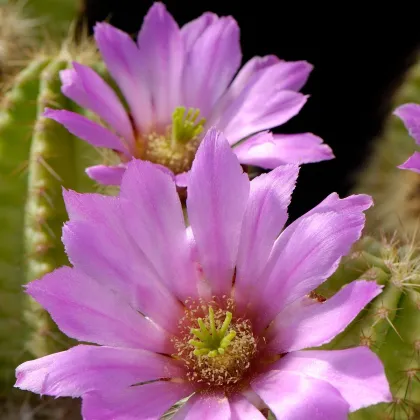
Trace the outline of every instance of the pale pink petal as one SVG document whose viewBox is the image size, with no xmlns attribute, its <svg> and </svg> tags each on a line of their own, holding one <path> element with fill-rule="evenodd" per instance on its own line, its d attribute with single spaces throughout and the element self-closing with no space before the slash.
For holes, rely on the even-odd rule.
<svg viewBox="0 0 420 420">
<path fill-rule="evenodd" d="M 172 358 L 143 350 L 96 346 L 80 345 L 68 350 L 23 363 L 17 368 L 16 373 L 17 380 L 15 386 L 21 389 L 31 391 L 43 395 L 79 397 L 88 392 L 100 390 L 105 391 L 128 387 L 143 382 L 166 378 L 176 378 L 185 375 L 183 367 Z"/>
<path fill-rule="evenodd" d="M 327 382 L 337 389 L 350 406 L 350 411 L 354 411 L 367 406 L 383 402 L 391 402 L 392 398 L 382 363 L 376 355 L 369 349 L 365 347 L 358 347 L 344 350 L 328 351 L 302 351 L 290 353 L 274 364 L 274 369 L 300 372 L 305 375 Z"/>
<path fill-rule="evenodd" d="M 313 420 L 345 420 L 348 418 L 349 406 L 338 390 L 326 382 L 300 374 L 301 373 L 284 370 L 282 371 L 272 371 L 259 377 L 251 382 L 251 386 L 255 391 L 265 402 L 273 412 L 277 419 L 298 420 L 310 419 Z"/>
<path fill-rule="evenodd" d="M 131 114 L 137 129 L 140 132 L 148 131 L 153 126 L 153 116 L 152 109 L 151 94 L 147 84 L 146 73 L 147 62 L 143 63 L 140 53 L 135 43 L 128 34 L 114 27 L 107 23 L 103 22 L 95 24 L 94 31 L 95 39 L 108 70 L 120 88 L 130 108 Z"/>
<path fill-rule="evenodd" d="M 206 279 L 212 288 L 212 293 L 216 295 L 228 294 L 231 288 L 238 250 L 243 216 L 245 211 L 249 194 L 249 181 L 223 135 L 212 128 L 206 135 L 197 152 L 189 177 L 187 205 L 189 219 Z"/>
<path fill-rule="evenodd" d="M 236 394 L 233 398 L 230 398 L 230 403 L 231 415 L 230 420 L 265 420 L 266 418 L 259 410 L 244 397 Z"/>
<path fill-rule="evenodd" d="M 291 163 L 296 164 L 300 164 L 316 162 L 333 159 L 334 156 L 329 146 L 323 143 L 322 139 L 310 133 L 279 135 L 268 132 L 262 132 L 253 136 L 234 146 L 233 150 L 242 164 L 257 166 L 267 169 L 272 169 L 280 165 Z"/>
<path fill-rule="evenodd" d="M 175 175 L 176 183 L 177 186 L 183 188 L 187 187 L 188 186 L 188 182 L 189 172 L 185 172 Z"/>
<path fill-rule="evenodd" d="M 86 173 L 90 178 L 103 185 L 118 186 L 121 184 L 124 173 L 125 173 L 126 167 L 125 165 L 121 164 L 122 165 L 114 166 L 98 165 L 89 167 L 86 169 Z"/>
<path fill-rule="evenodd" d="M 182 316 L 182 308 L 179 302 L 161 282 L 161 279 L 149 260 L 131 239 L 125 228 L 121 207 L 120 198 L 108 196 L 106 200 L 101 201 L 102 209 L 100 216 L 93 222 L 89 220 L 72 220 L 63 227 L 63 242 L 70 260 L 73 265 L 103 285 L 118 292 L 129 301 L 132 307 L 149 317 L 155 322 L 169 331 L 177 332 L 177 319 Z M 99 210 L 95 208 L 94 212 L 99 216 Z"/>
<path fill-rule="evenodd" d="M 144 68 L 145 80 L 152 96 L 152 100 L 155 122 L 160 127 L 164 127 L 171 122 L 172 114 L 177 106 L 181 106 L 181 90 L 182 70 L 185 56 L 183 43 L 180 30 L 176 22 L 166 9 L 164 3 L 154 3 L 146 15 L 137 39 L 137 43 L 139 48 L 139 58 L 144 64 Z"/>
<path fill-rule="evenodd" d="M 276 238 L 280 233 L 288 217 L 287 210 L 291 200 L 291 195 L 294 189 L 299 170 L 296 165 L 285 165 L 274 170 L 267 174 L 260 175 L 252 180 L 249 198 L 243 222 L 236 267 L 235 294 L 236 305 L 246 305 L 249 293 L 255 293 L 255 289 L 259 287 L 256 283 L 265 266 Z"/>
<path fill-rule="evenodd" d="M 241 52 L 239 36 L 239 28 L 237 22 L 231 17 L 221 17 L 216 20 L 204 30 L 191 47 L 187 54 L 183 75 L 183 103 L 187 108 L 191 107 L 199 109 L 202 117 L 208 118 L 213 107 L 217 101 L 225 91 L 240 66 L 241 60 Z"/>
<path fill-rule="evenodd" d="M 80 106 L 91 110 L 106 122 L 131 145 L 134 144 L 134 136 L 131 123 L 127 113 L 113 89 L 90 67 L 74 62 L 73 69 L 67 69 L 60 72 L 63 94 L 70 98 Z"/>
<path fill-rule="evenodd" d="M 217 102 L 212 110 L 211 117 L 207 122 L 209 126 L 217 126 L 220 119 L 227 108 L 241 93 L 254 75 L 264 69 L 280 62 L 280 61 L 274 54 L 262 57 L 254 57 L 247 62 L 240 70 L 228 88 L 222 96 Z"/>
<path fill-rule="evenodd" d="M 63 189 L 63 197 L 68 215 L 70 220 L 83 220 L 95 223 L 98 218 L 106 218 L 110 200 L 107 195 L 96 193 L 79 193 L 75 191 Z M 113 202 L 116 199 L 110 198 Z"/>
<path fill-rule="evenodd" d="M 405 104 L 400 106 L 394 111 L 394 115 L 398 116 L 403 122 L 411 137 L 413 137 L 416 143 L 420 145 L 420 104 L 408 103 L 410 104 Z"/>
<path fill-rule="evenodd" d="M 223 131 L 226 137 L 232 145 L 245 138 L 258 132 L 280 126 L 299 113 L 301 109 L 307 101 L 307 97 L 300 93 L 289 90 L 277 90 L 269 83 L 263 83 L 259 79 L 251 81 L 248 85 L 233 103 L 229 106 L 216 126 L 219 129 Z"/>
<path fill-rule="evenodd" d="M 281 89 L 299 91 L 306 83 L 314 67 L 306 61 L 281 61 L 275 65 L 266 69 L 262 77 L 273 80 L 277 89 Z"/>
<path fill-rule="evenodd" d="M 106 392 L 94 392 L 83 395 L 82 414 L 84 419 L 89 420 L 133 420 L 138 419 L 157 420 L 176 403 L 182 399 L 189 396 L 194 390 L 190 383 L 179 383 L 167 381 L 156 382 L 132 387 L 119 391 L 111 389 Z"/>
<path fill-rule="evenodd" d="M 228 398 L 222 393 L 215 392 L 213 393 L 197 393 L 189 399 L 181 409 L 172 417 L 172 420 L 231 420 L 231 412 Z"/>
<path fill-rule="evenodd" d="M 128 157 L 131 156 L 128 150 L 128 148 L 119 137 L 104 127 L 79 114 L 65 110 L 55 110 L 46 108 L 43 115 L 45 117 L 54 120 L 65 127 L 70 133 L 82 139 L 96 147 L 102 147 L 119 151 L 123 153 Z"/>
<path fill-rule="evenodd" d="M 123 219 L 126 223 L 126 228 L 133 240 L 152 264 L 164 283 L 180 300 L 184 301 L 188 298 L 197 298 L 197 281 L 190 257 L 190 252 L 185 229 L 185 223 L 181 203 L 173 179 L 149 162 L 133 160 L 128 165 L 121 187 L 120 193 Z"/>
<path fill-rule="evenodd" d="M 325 302 L 306 306 L 293 311 L 288 308 L 279 313 L 268 329 L 267 336 L 269 340 L 268 349 L 278 354 L 286 353 L 311 347 L 317 347 L 329 342 L 349 325 L 366 305 L 381 292 L 381 287 L 372 281 L 354 281 L 346 286 Z"/>
<path fill-rule="evenodd" d="M 398 166 L 398 168 L 403 169 L 405 169 L 420 173 L 420 154 L 419 152 L 415 152 L 407 161 L 402 164 Z"/>
<path fill-rule="evenodd" d="M 46 309 L 62 331 L 70 337 L 83 341 L 106 345 L 122 347 L 142 348 L 163 353 L 169 353 L 173 351 L 173 346 L 167 333 L 134 309 L 126 299 L 77 270 L 69 267 L 62 267 L 48 274 L 41 279 L 30 283 L 26 287 L 26 292 Z"/>
<path fill-rule="evenodd" d="M 181 35 L 184 43 L 185 49 L 188 52 L 203 33 L 206 29 L 212 25 L 218 20 L 218 16 L 215 14 L 210 12 L 206 12 L 199 17 L 191 21 L 184 25 L 181 29 Z"/>
<path fill-rule="evenodd" d="M 276 241 L 265 271 L 262 276 L 262 281 L 258 305 L 265 310 L 260 312 L 260 327 L 268 325 L 279 312 L 289 304 L 314 290 L 328 278 L 337 268 L 341 258 L 348 253 L 353 243 L 360 237 L 365 221 L 365 216 L 362 211 L 356 211 L 343 213 L 330 211 L 325 213 L 315 213 L 301 217 L 284 230 Z"/>
<path fill-rule="evenodd" d="M 323 201 L 301 217 L 300 219 L 316 213 L 324 213 L 333 211 L 347 214 L 356 212 L 365 211 L 373 205 L 373 200 L 369 195 L 363 194 L 352 195 L 344 198 L 340 199 L 337 193 L 332 193 L 323 200 Z M 292 229 L 290 226 L 290 232 Z"/>
</svg>

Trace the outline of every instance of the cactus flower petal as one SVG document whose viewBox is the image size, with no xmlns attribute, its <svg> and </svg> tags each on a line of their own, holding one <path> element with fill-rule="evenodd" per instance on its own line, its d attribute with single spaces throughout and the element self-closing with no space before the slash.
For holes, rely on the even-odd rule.
<svg viewBox="0 0 420 420">
<path fill-rule="evenodd" d="M 276 362 L 274 369 L 300 372 L 310 377 L 328 382 L 338 390 L 350 406 L 350 411 L 354 411 L 364 407 L 382 402 L 389 402 L 393 399 L 384 372 L 384 368 L 378 357 L 369 349 L 365 347 L 357 347 L 352 349 L 329 351 L 322 351 L 314 350 L 293 352 Z"/>
<path fill-rule="evenodd" d="M 313 418 L 339 420 L 345 420 L 348 418 L 349 406 L 338 390 L 325 381 L 309 377 L 296 372 L 282 371 L 273 370 L 251 382 L 251 386 L 273 412 L 277 419 L 300 420 Z"/>
<path fill-rule="evenodd" d="M 407 169 L 416 172 L 420 173 L 420 154 L 419 152 L 415 152 L 407 161 L 400 165 L 398 167 L 402 169 Z"/>
<path fill-rule="evenodd" d="M 420 145 L 420 105 L 412 103 L 410 104 L 404 104 L 399 107 L 394 111 L 394 115 L 398 116 L 403 122 L 405 126 L 409 132 L 410 136 L 412 136 L 416 143 Z"/>
<path fill-rule="evenodd" d="M 51 273 L 46 275 L 42 282 L 38 281 L 31 282 L 27 287 L 27 292 L 47 309 L 62 331 L 71 337 L 82 341 L 100 344 L 106 344 L 121 347 L 137 348 L 142 347 L 152 351 L 163 352 L 171 350 L 170 337 L 155 324 L 148 320 L 129 305 L 125 305 L 123 300 L 87 276 L 83 272 L 66 267 L 62 267 Z M 71 284 L 71 290 L 69 290 L 68 284 Z"/>
<path fill-rule="evenodd" d="M 310 293 L 329 272 L 335 269 L 337 260 L 357 237 L 363 225 L 363 211 L 368 205 L 366 197 L 349 198 L 350 204 L 333 196 L 326 212 L 320 210 L 300 219 L 297 226 L 291 225 L 275 240 L 286 218 L 286 210 L 297 175 L 297 167 L 291 165 L 250 181 L 225 137 L 214 129 L 208 132 L 200 146 L 189 174 L 188 217 L 192 226 L 187 229 L 174 178 L 146 161 L 134 160 L 127 164 L 118 196 L 64 192 L 70 219 L 63 228 L 63 240 L 72 267 L 64 267 L 29 284 L 27 290 L 51 315 L 63 332 L 81 341 L 91 341 L 99 346 L 78 346 L 64 352 L 22 364 L 17 370 L 17 387 L 42 394 L 82 397 L 82 415 L 86 420 L 107 419 L 159 418 L 177 401 L 190 397 L 174 417 L 179 419 L 212 418 L 221 420 L 261 419 L 260 411 L 268 408 L 281 419 L 294 420 L 322 415 L 326 418 L 344 419 L 348 412 L 367 405 L 389 400 L 389 390 L 382 364 L 368 348 L 339 351 L 293 351 L 313 344 L 306 331 L 311 323 L 316 341 L 323 341 L 337 333 L 380 290 L 374 283 L 358 282 L 341 291 L 327 303 L 319 304 Z M 236 300 L 236 272 L 239 265 L 243 274 L 249 261 L 250 272 L 256 273 L 248 306 Z M 277 334 L 290 348 L 280 351 L 270 346 L 270 329 L 260 328 L 267 313 L 273 314 L 266 324 L 275 325 Z M 296 331 L 276 320 L 286 304 L 299 303 L 288 307 L 288 316 Z M 249 252 L 253 236 L 261 247 Z M 284 270 L 272 275 L 278 261 L 282 263 Z M 277 206 L 280 214 L 269 217 Z M 253 258 L 261 259 L 260 263 L 250 262 Z M 329 332 L 323 324 L 332 324 Z"/>
<path fill-rule="evenodd" d="M 71 133 L 76 136 L 97 147 L 102 147 L 112 149 L 123 153 L 130 156 L 127 146 L 123 144 L 122 140 L 116 135 L 102 126 L 77 113 L 65 110 L 54 110 L 46 108 L 44 112 L 45 117 L 52 119 L 61 124 Z"/>
<path fill-rule="evenodd" d="M 301 298 L 324 282 L 336 269 L 342 257 L 348 253 L 353 243 L 360 237 L 365 221 L 365 217 L 362 211 L 355 211 L 337 212 L 331 211 L 308 214 L 295 221 L 283 231 L 275 243 L 263 275 L 267 280 L 264 288 L 257 282 L 255 286 L 270 304 L 265 303 L 259 323 L 260 327 L 265 328 L 274 317 L 289 304 Z M 282 279 L 281 285 L 278 284 L 278 278 Z M 255 297 L 255 289 L 253 295 Z"/>
<path fill-rule="evenodd" d="M 346 286 L 325 302 L 304 306 L 298 301 L 294 302 L 287 308 L 278 314 L 276 318 L 270 326 L 268 332 L 270 339 L 268 346 L 279 353 L 300 350 L 306 348 L 320 346 L 330 341 L 345 329 L 368 303 L 381 292 L 381 287 L 373 281 L 354 281 Z M 296 305 L 302 305 L 299 311 L 296 310 Z"/>
<path fill-rule="evenodd" d="M 62 71 L 63 91 L 73 101 L 97 114 L 111 131 L 121 137 L 129 149 L 130 156 L 118 153 L 116 157 L 125 165 L 132 157 L 168 167 L 176 175 L 188 173 L 199 145 L 208 129 L 214 127 L 224 132 L 231 146 L 238 147 L 237 154 L 241 163 L 271 168 L 288 163 L 300 164 L 332 159 L 334 154 L 320 139 L 310 133 L 278 137 L 267 133 L 254 139 L 248 137 L 283 124 L 300 112 L 308 97 L 298 92 L 307 80 L 313 66 L 304 61 L 286 62 L 273 56 L 254 57 L 237 73 L 241 60 L 240 34 L 237 22 L 231 17 L 222 17 L 207 13 L 180 28 L 162 3 L 154 3 L 145 18 L 136 43 L 125 33 L 107 23 L 97 23 L 94 30 L 95 39 L 108 70 L 118 86 L 129 108 L 126 112 L 111 88 L 92 70 L 75 63 L 74 69 Z M 112 179 L 91 169 L 88 173 L 100 183 L 113 185 L 122 179 L 116 177 Z M 188 186 L 184 178 L 179 185 Z"/>
<path fill-rule="evenodd" d="M 189 50 L 186 55 L 185 65 L 183 71 L 183 97 L 186 107 L 191 107 L 198 108 L 205 115 L 209 115 L 219 99 L 227 89 L 239 67 L 240 67 L 242 55 L 239 41 L 240 33 L 237 22 L 231 17 L 222 17 L 214 20 L 213 24 L 207 27 L 191 45 Z"/>
<path fill-rule="evenodd" d="M 410 103 L 399 106 L 394 112 L 394 115 L 398 116 L 403 122 L 410 135 L 415 141 L 420 146 L 420 105 L 418 104 Z M 420 173 L 420 152 L 415 152 L 409 159 L 398 167 L 402 169 L 405 169 Z"/>
<path fill-rule="evenodd" d="M 222 134 L 213 129 L 207 133 L 207 147 L 201 147 L 197 154 L 197 159 L 202 164 L 193 166 L 189 181 L 189 190 L 187 204 L 189 219 L 194 235 L 201 263 L 206 277 L 210 283 L 213 293 L 222 294 L 229 292 L 237 258 L 242 221 L 248 201 L 250 186 L 247 176 L 237 164 L 237 159 L 233 153 L 228 153 L 228 143 Z M 214 159 L 215 155 L 220 156 L 216 165 Z M 213 224 L 206 223 L 206 220 L 213 220 Z M 205 184 L 208 188 L 203 188 Z"/>
<path fill-rule="evenodd" d="M 73 69 L 66 69 L 61 71 L 60 75 L 62 83 L 62 92 L 80 106 L 88 109 L 100 116 L 104 121 L 116 130 L 119 135 L 123 136 L 128 143 L 132 144 L 134 140 L 131 124 L 127 113 L 118 97 L 111 87 L 90 67 L 74 62 Z"/>
<path fill-rule="evenodd" d="M 283 165 L 289 162 L 304 163 L 308 163 L 327 160 L 334 157 L 331 150 L 327 145 L 323 144 L 322 139 L 310 133 L 283 135 L 278 135 L 267 132 L 263 132 L 251 137 L 234 147 L 234 151 L 241 163 L 249 165 L 257 166 L 268 169 L 273 169 L 279 165 Z"/>
<path fill-rule="evenodd" d="M 171 378 L 178 377 L 184 374 L 182 365 L 162 355 L 144 350 L 101 346 L 79 345 L 68 350 L 50 355 L 22 364 L 17 371 L 17 384 L 22 389 L 31 389 L 43 395 L 65 395 L 73 397 L 78 397 L 92 390 L 100 389 L 105 392 L 112 386 L 127 387 L 133 384 L 163 378 Z M 47 376 L 40 374 L 44 371 L 51 371 Z"/>
<path fill-rule="evenodd" d="M 262 93 L 267 91 L 256 83 L 256 86 L 249 86 L 247 90 L 256 90 L 255 94 L 249 94 L 248 98 L 244 97 L 246 91 L 228 108 L 215 127 L 223 129 L 226 136 L 232 144 L 236 143 L 252 134 L 272 128 L 283 124 L 298 114 L 307 101 L 307 97 L 301 93 L 288 90 L 271 91 L 270 94 Z"/>
<path fill-rule="evenodd" d="M 123 176 L 126 169 L 126 165 L 120 164 L 121 165 L 114 166 L 98 165 L 92 166 L 86 169 L 87 175 L 92 179 L 103 185 L 107 185 L 114 186 L 120 185 Z"/>
<path fill-rule="evenodd" d="M 123 388 L 119 393 L 112 390 L 105 392 L 92 392 L 86 393 L 83 399 L 82 410 L 83 419 L 89 420 L 104 419 L 120 420 L 137 419 L 160 419 L 166 411 L 179 401 L 194 392 L 193 387 L 187 383 L 180 383 L 168 381 L 159 381 L 137 386 Z"/>
</svg>

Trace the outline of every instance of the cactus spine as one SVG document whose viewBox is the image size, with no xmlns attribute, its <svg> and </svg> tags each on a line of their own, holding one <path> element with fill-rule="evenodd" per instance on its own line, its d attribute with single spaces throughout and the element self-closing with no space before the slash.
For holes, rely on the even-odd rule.
<svg viewBox="0 0 420 420">
<path fill-rule="evenodd" d="M 361 345 L 367 346 L 377 353 L 384 365 L 394 399 L 391 404 L 381 404 L 360 410 L 352 414 L 350 418 L 355 420 L 382 419 L 403 420 L 420 418 L 420 254 L 413 242 L 405 243 L 383 239 L 378 241 L 366 236 L 355 247 L 353 253 L 344 259 L 336 273 L 317 290 L 328 298 L 342 287 L 341 286 L 355 279 L 372 279 L 383 285 L 383 291 L 375 300 L 371 302 L 352 324 L 326 347 L 330 349 L 346 348 Z"/>
</svg>

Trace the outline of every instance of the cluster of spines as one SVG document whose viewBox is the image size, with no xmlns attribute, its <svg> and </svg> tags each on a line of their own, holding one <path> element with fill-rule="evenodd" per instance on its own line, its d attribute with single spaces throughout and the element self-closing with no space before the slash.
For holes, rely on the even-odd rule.
<svg viewBox="0 0 420 420">
<path fill-rule="evenodd" d="M 329 349 L 338 349 L 359 346 L 366 346 L 379 355 L 384 365 L 394 399 L 391 404 L 381 404 L 357 411 L 350 416 L 353 420 L 377 418 L 402 420 L 420 418 L 420 396 L 420 252 L 413 241 L 404 243 L 395 239 L 388 239 L 375 240 L 366 236 L 355 247 L 351 254 L 344 258 L 337 272 L 319 289 L 319 293 L 327 297 L 331 296 L 345 284 L 356 279 L 375 280 L 384 287 L 382 293 L 367 306 L 350 326 L 331 343 L 325 347 Z"/>
</svg>

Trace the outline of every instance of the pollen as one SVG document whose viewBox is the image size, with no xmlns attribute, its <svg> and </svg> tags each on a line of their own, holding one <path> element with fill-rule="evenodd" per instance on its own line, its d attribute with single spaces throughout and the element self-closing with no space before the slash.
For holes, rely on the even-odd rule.
<svg viewBox="0 0 420 420">
<path fill-rule="evenodd" d="M 150 161 L 154 163 L 162 165 L 170 169 L 176 174 L 188 171 L 191 167 L 192 163 L 201 140 L 201 136 L 205 122 L 204 118 L 199 118 L 200 110 L 191 108 L 187 110 L 185 107 L 179 107 L 175 109 L 172 118 L 172 123 L 162 132 L 152 132 L 143 136 L 139 142 L 138 158 Z"/>
<path fill-rule="evenodd" d="M 228 300 L 228 305 L 219 306 L 216 301 L 206 303 L 202 302 L 196 303 L 190 303 L 184 317 L 180 322 L 180 335 L 174 342 L 177 352 L 176 357 L 184 361 L 188 371 L 187 376 L 190 381 L 212 387 L 226 386 L 238 384 L 249 372 L 253 360 L 257 352 L 257 340 L 253 335 L 251 323 L 247 320 L 242 318 L 236 318 Z"/>
</svg>

